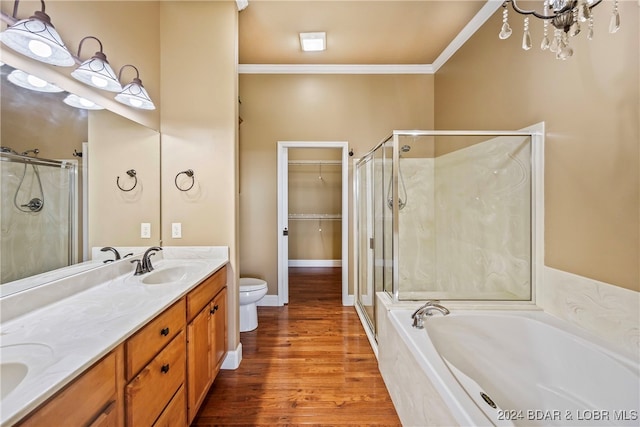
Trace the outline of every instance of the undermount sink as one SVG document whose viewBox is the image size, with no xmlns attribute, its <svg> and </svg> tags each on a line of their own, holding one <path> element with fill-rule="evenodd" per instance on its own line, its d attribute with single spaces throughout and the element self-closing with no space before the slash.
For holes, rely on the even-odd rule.
<svg viewBox="0 0 640 427">
<path fill-rule="evenodd" d="M 194 269 L 184 266 L 177 266 L 175 267 L 170 267 L 154 271 L 145 276 L 142 280 L 143 283 L 148 284 L 161 284 L 181 281 L 187 277 Z"/>
<path fill-rule="evenodd" d="M 26 376 L 28 372 L 28 366 L 22 363 L 16 362 L 11 362 L 7 363 L 0 363 L 0 399 L 2 399 L 16 388 Z"/>
<path fill-rule="evenodd" d="M 30 373 L 41 371 L 42 369 L 50 364 L 53 358 L 53 351 L 48 345 L 35 343 L 22 343 L 6 345 L 0 347 L 0 400 L 3 400 L 24 382 Z"/>
</svg>

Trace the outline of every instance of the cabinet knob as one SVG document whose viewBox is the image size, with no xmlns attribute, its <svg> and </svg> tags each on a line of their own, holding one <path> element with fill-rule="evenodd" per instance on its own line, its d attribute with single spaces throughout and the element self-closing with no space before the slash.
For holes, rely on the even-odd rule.
<svg viewBox="0 0 640 427">
<path fill-rule="evenodd" d="M 215 314 L 215 312 L 220 308 L 218 307 L 220 306 L 216 305 L 211 309 L 210 310 L 210 314 Z"/>
<path fill-rule="evenodd" d="M 161 371 L 164 375 L 165 374 L 169 371 L 170 365 L 168 364 L 164 364 L 163 366 L 162 364 Z"/>
<path fill-rule="evenodd" d="M 164 327 L 166 328 L 161 329 L 160 334 L 163 336 L 168 336 L 170 331 L 169 327 Z"/>
</svg>

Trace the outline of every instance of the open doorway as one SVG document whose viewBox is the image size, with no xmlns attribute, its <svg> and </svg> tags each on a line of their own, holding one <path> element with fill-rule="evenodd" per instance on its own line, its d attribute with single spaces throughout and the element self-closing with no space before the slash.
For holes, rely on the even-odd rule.
<svg viewBox="0 0 640 427">
<path fill-rule="evenodd" d="M 349 305 L 348 285 L 348 142 L 337 142 L 279 141 L 278 149 L 278 305 L 289 304 L 289 267 L 320 268 L 341 268 L 342 288 L 342 305 Z"/>
</svg>

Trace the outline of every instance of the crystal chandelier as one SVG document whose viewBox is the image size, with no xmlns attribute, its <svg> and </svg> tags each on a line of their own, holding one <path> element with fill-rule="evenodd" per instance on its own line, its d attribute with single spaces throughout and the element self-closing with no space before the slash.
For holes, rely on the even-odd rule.
<svg viewBox="0 0 640 427">
<path fill-rule="evenodd" d="M 524 30 L 522 42 L 522 49 L 529 50 L 532 46 L 531 37 L 529 31 L 529 23 L 530 15 L 543 20 L 543 39 L 541 43 L 541 50 L 549 50 L 556 54 L 557 59 L 565 60 L 573 56 L 573 50 L 569 45 L 570 38 L 580 34 L 582 27 L 586 22 L 587 30 L 587 37 L 590 41 L 593 37 L 593 22 L 592 9 L 600 4 L 603 0 L 543 0 L 542 10 L 526 10 L 519 6 L 517 0 L 506 0 L 503 4 L 503 24 L 498 38 L 505 40 L 511 36 L 512 30 L 508 22 L 508 4 L 511 4 L 514 11 L 525 16 L 524 21 Z M 618 0 L 614 0 L 614 4 L 609 27 L 609 33 L 616 33 L 620 26 L 620 18 L 618 10 Z M 549 34 L 549 22 L 553 27 L 553 36 Z"/>
</svg>

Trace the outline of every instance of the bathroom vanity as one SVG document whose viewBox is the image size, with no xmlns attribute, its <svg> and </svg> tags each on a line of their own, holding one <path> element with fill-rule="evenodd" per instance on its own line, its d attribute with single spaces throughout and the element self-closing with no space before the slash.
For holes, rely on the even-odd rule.
<svg viewBox="0 0 640 427">
<path fill-rule="evenodd" d="M 162 259 L 154 261 L 155 271 L 135 277 L 128 259 L 94 272 L 84 273 L 56 285 L 61 288 L 84 286 L 80 291 L 3 322 L 0 328 L 3 383 L 10 380 L 3 388 L 0 403 L 2 426 L 73 425 L 98 426 L 179 426 L 191 423 L 222 365 L 227 350 L 227 255 L 219 258 Z M 7 296 L 0 301 L 7 307 Z M 20 302 L 17 294 L 12 302 Z M 51 298 L 44 293 L 40 298 Z"/>
</svg>

